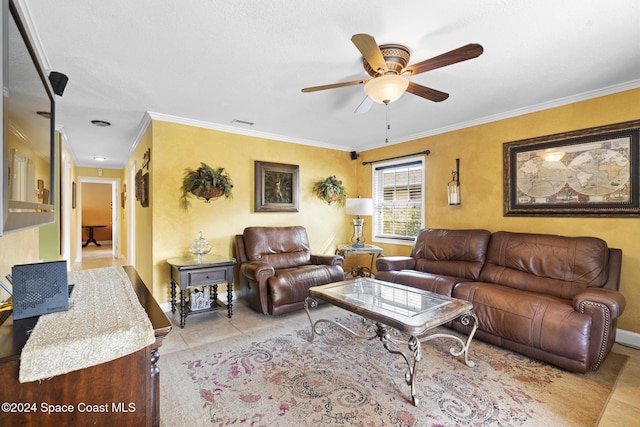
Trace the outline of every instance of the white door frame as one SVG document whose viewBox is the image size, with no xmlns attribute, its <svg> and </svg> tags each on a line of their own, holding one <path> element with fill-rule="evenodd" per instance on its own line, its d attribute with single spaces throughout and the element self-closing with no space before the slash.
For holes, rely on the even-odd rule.
<svg viewBox="0 0 640 427">
<path fill-rule="evenodd" d="M 136 232 L 135 234 L 136 215 L 135 181 L 137 162 L 133 161 L 128 170 L 126 176 L 126 184 L 127 190 L 125 206 L 126 204 L 125 213 L 127 220 L 127 261 L 129 265 L 136 266 Z"/>
<path fill-rule="evenodd" d="M 70 233 L 72 203 L 72 189 L 70 173 L 71 165 L 66 158 L 62 165 L 62 177 L 63 177 L 61 185 L 64 189 L 62 192 L 62 198 L 60 202 L 63 207 L 62 212 L 62 218 L 59 219 L 62 223 L 63 235 L 59 237 L 62 239 L 62 259 L 67 260 L 68 268 L 69 270 L 72 266 L 71 259 L 71 243 L 70 238 L 71 232 Z"/>
<path fill-rule="evenodd" d="M 111 192 L 112 198 L 111 202 L 112 208 L 112 254 L 115 259 L 121 256 L 119 245 L 119 218 L 118 213 L 119 201 L 117 196 L 120 192 L 121 183 L 119 178 L 104 178 L 94 177 L 78 176 L 77 195 L 78 217 L 78 231 L 77 236 L 78 258 L 78 262 L 82 260 L 82 235 L 82 184 L 85 183 L 111 184 Z"/>
</svg>

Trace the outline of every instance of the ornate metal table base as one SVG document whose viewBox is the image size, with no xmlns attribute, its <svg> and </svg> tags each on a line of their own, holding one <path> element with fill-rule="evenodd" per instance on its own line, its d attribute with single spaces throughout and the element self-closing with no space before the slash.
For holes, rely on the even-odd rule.
<svg viewBox="0 0 640 427">
<path fill-rule="evenodd" d="M 466 341 L 455 335 L 442 333 L 432 334 L 421 337 L 410 335 L 407 343 L 392 337 L 399 335 L 396 330 L 381 323 L 364 318 L 364 321 L 370 322 L 367 331 L 372 332 L 372 336 L 362 335 L 339 323 L 328 319 L 319 319 L 313 322 L 309 309 L 317 307 L 317 300 L 307 297 L 304 306 L 311 325 L 311 333 L 307 340 L 312 343 L 316 335 L 321 336 L 326 333 L 318 324 L 325 323 L 334 325 L 356 337 L 367 340 L 379 339 L 388 352 L 402 356 L 408 367 L 405 377 L 406 383 L 410 386 L 413 406 L 418 406 L 419 402 L 415 388 L 415 380 L 418 362 L 422 361 L 421 343 L 440 338 L 449 338 L 455 340 L 462 347 L 458 350 L 454 347 L 450 347 L 450 352 L 455 358 L 464 354 L 464 361 L 467 366 L 474 367 L 475 363 L 467 358 L 469 347 L 478 326 L 477 316 L 471 311 L 466 311 L 457 317 L 464 325 L 468 325 L 473 318 L 474 325 Z M 412 355 L 406 352 L 392 348 L 391 344 L 398 346 L 406 344 Z"/>
</svg>

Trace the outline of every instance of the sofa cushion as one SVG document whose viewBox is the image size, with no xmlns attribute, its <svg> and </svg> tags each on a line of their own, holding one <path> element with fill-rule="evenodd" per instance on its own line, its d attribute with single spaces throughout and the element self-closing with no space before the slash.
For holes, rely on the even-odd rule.
<svg viewBox="0 0 640 427">
<path fill-rule="evenodd" d="M 415 270 L 448 276 L 465 278 L 471 280 L 477 280 L 484 262 L 490 237 L 489 230 L 458 230 L 436 229 L 421 229 L 416 238 L 411 255 L 416 261 Z"/>
<path fill-rule="evenodd" d="M 453 288 L 455 284 L 464 279 L 458 278 L 453 278 L 430 273 L 421 272 L 413 270 L 402 270 L 398 271 L 379 271 L 376 275 L 376 279 L 388 282 L 397 283 L 448 296 L 452 295 Z"/>
<path fill-rule="evenodd" d="M 553 235 L 501 232 L 496 232 L 491 236 L 485 264 L 480 276 L 480 281 L 493 283 L 533 292 L 551 295 L 570 300 L 581 290 L 588 287 L 601 287 L 606 283 L 608 274 L 608 258 L 609 252 L 606 242 L 598 238 L 590 237 L 569 237 Z"/>
<path fill-rule="evenodd" d="M 591 316 L 575 311 L 569 301 L 554 297 L 532 293 L 490 283 L 476 282 L 458 283 L 453 291 L 453 297 L 462 299 L 472 302 L 474 312 L 479 320 L 479 329 L 498 338 L 498 342 L 503 339 L 559 355 L 586 364 L 589 352 L 590 332 L 592 320 Z M 453 323 L 456 329 L 463 329 L 460 324 Z"/>
<path fill-rule="evenodd" d="M 306 265 L 292 268 L 276 270 L 275 276 L 268 278 L 268 292 L 270 295 L 270 302 L 273 307 L 304 301 L 308 295 L 309 288 L 316 286 L 344 280 L 344 273 L 341 267 L 336 265 Z"/>
<path fill-rule="evenodd" d="M 252 262 L 263 262 L 272 266 L 276 269 L 280 269 L 294 267 L 309 264 L 310 262 L 311 251 L 310 246 L 305 228 L 300 226 L 292 226 L 288 227 L 248 227 L 244 229 L 243 235 L 244 243 L 247 259 Z"/>
</svg>

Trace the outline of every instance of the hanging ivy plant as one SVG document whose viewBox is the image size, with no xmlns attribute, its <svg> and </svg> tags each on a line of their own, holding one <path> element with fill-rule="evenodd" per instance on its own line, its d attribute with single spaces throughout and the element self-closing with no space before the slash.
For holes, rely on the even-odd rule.
<svg viewBox="0 0 640 427">
<path fill-rule="evenodd" d="M 229 198 L 233 196 L 231 191 L 233 187 L 232 180 L 224 168 L 220 167 L 214 169 L 201 161 L 201 167 L 194 169 L 187 168 L 185 171 L 181 189 L 180 204 L 186 212 L 190 206 L 190 202 L 189 197 L 192 195 L 199 199 L 204 200 L 207 204 L 211 200 L 215 200 L 220 197 Z"/>
<path fill-rule="evenodd" d="M 315 183 L 313 189 L 313 194 L 326 203 L 330 205 L 336 203 L 344 206 L 347 194 L 345 187 L 342 185 L 342 181 L 337 179 L 336 176 L 329 176 L 323 180 Z"/>
</svg>

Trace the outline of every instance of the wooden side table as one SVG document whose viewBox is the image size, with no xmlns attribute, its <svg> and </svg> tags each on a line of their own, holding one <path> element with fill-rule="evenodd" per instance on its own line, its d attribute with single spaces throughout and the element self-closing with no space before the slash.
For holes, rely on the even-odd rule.
<svg viewBox="0 0 640 427">
<path fill-rule="evenodd" d="M 176 288 L 180 288 L 180 327 L 184 328 L 185 322 L 188 315 L 193 313 L 208 312 L 226 308 L 228 317 L 232 317 L 233 268 L 237 261 L 233 258 L 212 254 L 208 254 L 199 257 L 194 255 L 168 259 L 167 263 L 171 266 L 171 309 L 174 314 L 176 310 Z M 199 310 L 191 310 L 187 301 L 187 289 L 195 286 L 211 286 L 214 291 L 210 294 L 211 307 Z M 218 285 L 222 283 L 227 283 L 227 303 L 218 299 Z"/>
<path fill-rule="evenodd" d="M 93 243 L 97 246 L 102 246 L 95 240 L 94 235 L 94 229 L 97 228 L 104 228 L 107 226 L 105 225 L 83 225 L 82 228 L 87 228 L 89 231 L 89 236 L 87 240 L 83 245 L 82 243 L 82 247 L 86 247 L 87 246 L 91 243 Z"/>
<path fill-rule="evenodd" d="M 371 254 L 371 260 L 370 267 L 360 267 L 360 266 L 352 268 L 347 274 L 353 277 L 373 277 L 372 271 L 375 258 L 383 256 L 383 249 L 373 245 L 366 244 L 362 247 L 355 247 L 351 244 L 340 244 L 337 248 L 335 253 L 346 258 L 346 255 L 351 254 Z"/>
</svg>

